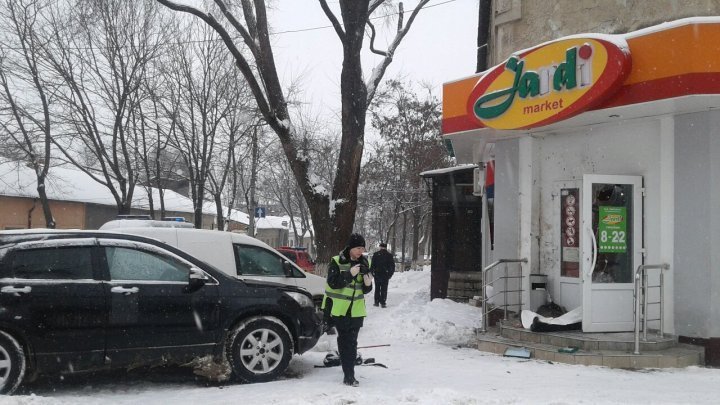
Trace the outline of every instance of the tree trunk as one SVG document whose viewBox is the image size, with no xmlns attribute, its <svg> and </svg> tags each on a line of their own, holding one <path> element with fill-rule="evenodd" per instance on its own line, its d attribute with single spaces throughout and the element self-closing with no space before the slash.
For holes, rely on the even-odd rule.
<svg viewBox="0 0 720 405">
<path fill-rule="evenodd" d="M 46 227 L 52 229 L 56 228 L 56 224 L 52 214 L 48 199 L 45 188 L 44 178 L 42 179 L 38 178 L 38 185 L 37 189 L 39 196 L 43 212 L 45 219 Z"/>
<path fill-rule="evenodd" d="M 214 194 L 214 198 L 217 212 L 216 220 L 217 224 L 217 230 L 221 231 L 225 230 L 223 212 L 222 202 L 221 198 L 221 194 L 219 192 Z"/>
<path fill-rule="evenodd" d="M 336 202 L 334 214 L 330 218 L 334 227 L 327 233 L 318 232 L 318 240 L 326 245 L 326 249 L 337 252 L 343 247 L 347 238 L 352 233 L 357 205 L 357 192 L 359 181 L 361 162 L 364 146 L 364 135 L 367 107 L 367 88 L 363 80 L 361 57 L 366 23 L 368 16 L 368 1 L 342 1 L 340 7 L 345 29 L 345 36 L 343 44 L 343 61 L 340 84 L 342 105 L 341 109 L 342 135 L 337 174 L 334 181 L 332 199 Z M 327 258 L 331 257 L 319 253 L 320 257 Z M 314 220 L 323 216 L 313 216 Z"/>
<path fill-rule="evenodd" d="M 402 241 L 401 266 L 404 272 L 405 268 L 406 248 L 407 221 L 407 211 L 406 209 L 403 213 L 403 218 Z"/>
<path fill-rule="evenodd" d="M 151 219 L 156 219 L 155 216 L 154 202 L 153 198 L 152 187 L 148 185 L 147 189 L 146 187 L 148 198 L 149 210 Z"/>
<path fill-rule="evenodd" d="M 412 254 L 411 256 L 412 260 L 414 266 L 418 259 L 418 251 L 420 231 L 420 215 L 421 208 L 416 206 L 412 211 L 412 218 L 413 222 L 412 225 L 412 233 L 413 231 L 412 240 Z"/>
</svg>

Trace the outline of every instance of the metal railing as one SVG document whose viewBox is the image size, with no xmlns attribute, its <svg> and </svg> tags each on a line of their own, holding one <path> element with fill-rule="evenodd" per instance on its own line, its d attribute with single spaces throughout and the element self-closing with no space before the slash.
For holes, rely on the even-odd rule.
<svg viewBox="0 0 720 405">
<path fill-rule="evenodd" d="M 527 263 L 527 258 L 522 258 L 520 259 L 501 259 L 494 262 L 483 269 L 481 273 L 482 320 L 482 328 L 481 332 L 485 333 L 487 331 L 489 310 L 487 312 L 487 301 L 501 293 L 499 292 L 495 293 L 491 296 L 486 296 L 486 290 L 487 286 L 492 284 L 501 279 L 505 280 L 502 293 L 503 293 L 503 303 L 504 319 L 507 320 L 507 307 L 509 306 L 507 302 L 507 292 L 523 292 L 522 283 L 520 283 L 520 289 L 516 290 L 507 290 L 507 280 L 511 278 L 523 278 L 522 273 L 518 276 L 508 276 L 508 270 L 507 263 Z M 497 266 L 505 262 L 504 273 L 503 277 L 498 277 L 491 281 L 486 280 L 488 272 Z M 517 304 L 512 304 L 522 307 L 522 299 L 520 299 Z"/>
<path fill-rule="evenodd" d="M 658 335 L 664 338 L 664 310 L 663 306 L 664 292 L 664 271 L 670 269 L 669 264 L 663 263 L 662 264 L 644 265 L 640 265 L 636 270 L 634 276 L 634 299 L 635 303 L 634 320 L 635 322 L 634 335 L 635 342 L 633 354 L 640 355 L 640 319 L 642 315 L 643 323 L 642 327 L 643 333 L 643 341 L 647 341 L 647 322 L 659 320 L 659 328 Z M 659 285 L 648 286 L 648 270 L 660 270 L 659 275 Z M 648 302 L 648 288 L 659 288 L 659 297 L 658 301 L 652 302 Z M 651 305 L 659 305 L 659 318 L 648 319 L 648 306 Z M 640 312 L 642 302 L 642 313 Z"/>
</svg>

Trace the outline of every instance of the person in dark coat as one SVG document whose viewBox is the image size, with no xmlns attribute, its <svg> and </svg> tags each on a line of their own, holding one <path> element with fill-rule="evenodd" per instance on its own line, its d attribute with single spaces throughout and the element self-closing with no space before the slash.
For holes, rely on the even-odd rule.
<svg viewBox="0 0 720 405">
<path fill-rule="evenodd" d="M 393 255 L 387 251 L 387 244 L 382 241 L 379 245 L 380 249 L 372 256 L 371 265 L 371 271 L 375 279 L 374 307 L 380 305 L 384 308 L 386 308 L 387 292 L 389 281 L 393 275 L 395 270 L 395 265 Z"/>
<path fill-rule="evenodd" d="M 357 357 L 357 340 L 360 328 L 362 327 L 366 311 L 364 296 L 372 290 L 372 283 L 373 277 L 369 270 L 370 264 L 364 255 L 365 249 L 365 241 L 361 234 L 352 233 L 343 251 L 338 255 L 332 258 L 328 267 L 328 272 L 325 296 L 323 300 L 322 307 L 329 325 L 335 326 L 338 335 L 337 340 L 339 354 L 344 375 L 343 384 L 355 387 L 359 385 L 354 373 L 355 362 Z"/>
</svg>

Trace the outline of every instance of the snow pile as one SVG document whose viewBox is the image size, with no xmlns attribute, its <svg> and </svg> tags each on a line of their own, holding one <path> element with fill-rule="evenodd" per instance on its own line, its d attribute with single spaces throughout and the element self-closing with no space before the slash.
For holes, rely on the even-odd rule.
<svg viewBox="0 0 720 405">
<path fill-rule="evenodd" d="M 366 321 L 369 328 L 361 330 L 361 339 L 381 342 L 388 339 L 426 343 L 437 343 L 449 345 L 465 345 L 475 336 L 475 330 L 481 326 L 481 309 L 446 299 L 436 299 L 430 302 L 430 271 L 428 266 L 424 271 L 409 271 L 395 274 L 389 285 L 388 296 L 388 308 L 384 309 L 374 307 Z M 372 297 L 368 297 L 368 304 L 372 303 Z"/>
<path fill-rule="evenodd" d="M 368 316 L 365 320 L 365 326 L 361 330 L 359 338 L 359 346 L 369 346 L 387 343 L 391 341 L 413 342 L 422 344 L 429 343 L 437 343 L 445 345 L 465 346 L 474 338 L 476 329 L 481 327 L 481 309 L 476 307 L 446 299 L 436 299 L 430 302 L 430 274 L 429 265 L 422 271 L 396 272 L 389 284 L 387 308 L 372 307 L 374 290 L 365 298 L 368 309 Z M 314 350 L 324 352 L 335 348 L 335 336 L 323 336 Z"/>
</svg>

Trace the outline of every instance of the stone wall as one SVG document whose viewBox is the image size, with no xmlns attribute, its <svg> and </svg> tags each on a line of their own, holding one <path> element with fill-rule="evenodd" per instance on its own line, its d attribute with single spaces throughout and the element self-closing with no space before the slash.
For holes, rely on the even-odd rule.
<svg viewBox="0 0 720 405">
<path fill-rule="evenodd" d="M 720 16 L 720 1 L 714 0 L 494 0 L 492 22 L 493 27 L 490 66 L 501 63 L 514 52 L 534 46 L 547 41 L 574 34 L 587 33 L 622 34 L 665 22 L 693 16 Z"/>
</svg>

